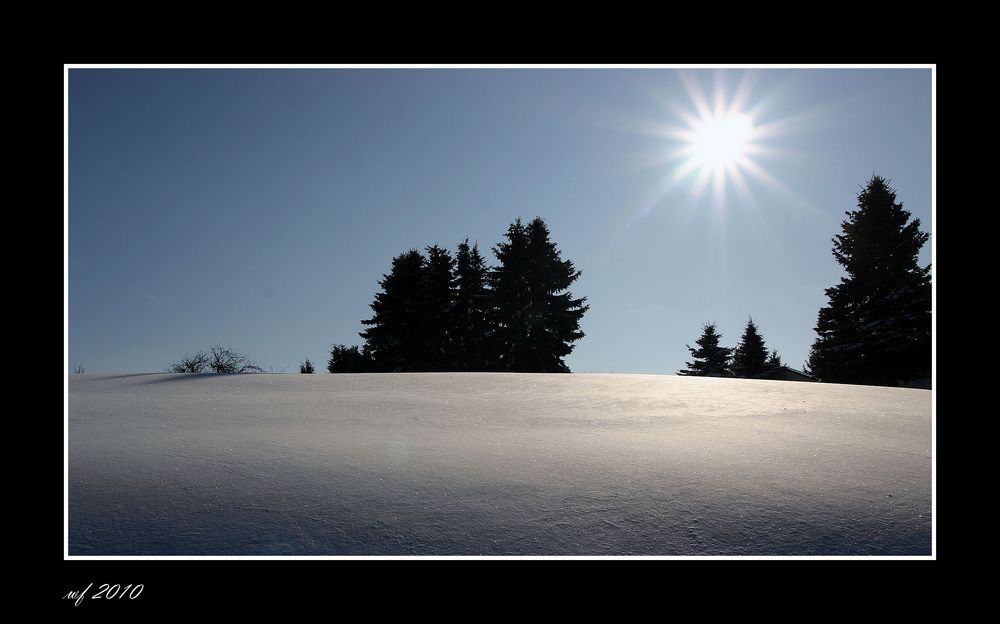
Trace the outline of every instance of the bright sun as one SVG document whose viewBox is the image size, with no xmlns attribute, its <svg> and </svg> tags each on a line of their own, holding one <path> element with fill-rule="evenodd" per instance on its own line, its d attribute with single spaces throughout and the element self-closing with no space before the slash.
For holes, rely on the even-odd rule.
<svg viewBox="0 0 1000 624">
<path fill-rule="evenodd" d="M 694 129 L 695 134 L 691 143 L 692 155 L 697 165 L 713 169 L 726 168 L 745 157 L 747 146 L 753 132 L 752 120 L 748 115 L 739 113 L 716 116 L 703 120 L 698 128 Z"/>
<path fill-rule="evenodd" d="M 772 140 L 806 127 L 815 111 L 805 111 L 786 117 L 774 117 L 775 96 L 766 94 L 752 98 L 751 91 L 759 73 L 746 71 L 740 75 L 734 89 L 730 89 L 735 74 L 715 72 L 713 89 L 707 91 L 702 87 L 703 74 L 682 71 L 676 74 L 690 102 L 683 102 L 670 91 L 652 91 L 655 98 L 676 121 L 640 120 L 628 129 L 669 140 L 671 145 L 658 149 L 648 162 L 652 166 L 670 166 L 657 188 L 637 214 L 636 219 L 644 218 L 669 194 L 682 185 L 695 198 L 702 198 L 708 190 L 717 215 L 724 215 L 726 197 L 731 190 L 742 206 L 756 206 L 750 182 L 770 192 L 792 198 L 798 205 L 809 205 L 808 201 L 768 171 L 763 160 L 793 156 L 788 148 L 772 144 Z"/>
</svg>

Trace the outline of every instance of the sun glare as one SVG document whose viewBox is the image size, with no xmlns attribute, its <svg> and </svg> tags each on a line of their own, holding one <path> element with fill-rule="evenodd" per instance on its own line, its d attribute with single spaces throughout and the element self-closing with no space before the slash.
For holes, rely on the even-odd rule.
<svg viewBox="0 0 1000 624">
<path fill-rule="evenodd" d="M 698 165 L 714 169 L 725 168 L 735 163 L 745 156 L 747 145 L 752 135 L 753 126 L 751 118 L 747 114 L 737 113 L 713 117 L 703 121 L 699 127 L 694 129 L 695 134 L 691 143 L 692 155 Z"/>
<path fill-rule="evenodd" d="M 758 211 L 759 206 L 755 196 L 758 190 L 791 200 L 799 208 L 816 209 L 810 201 L 768 170 L 768 162 L 799 158 L 798 154 L 781 144 L 782 137 L 806 128 L 818 118 L 820 109 L 776 116 L 778 100 L 776 93 L 753 94 L 754 86 L 761 74 L 752 70 L 740 73 L 714 72 L 709 76 L 702 72 L 680 71 L 675 74 L 683 90 L 650 88 L 654 101 L 664 109 L 664 116 L 656 119 L 641 119 L 629 122 L 628 130 L 669 141 L 654 150 L 641 166 L 664 168 L 664 174 L 651 192 L 641 200 L 642 205 L 629 223 L 639 222 L 661 205 L 664 198 L 680 189 L 688 192 L 692 201 L 686 205 L 704 206 L 702 199 L 709 199 L 715 215 L 723 220 L 728 209 L 727 197 L 746 211 Z M 702 84 L 708 78 L 712 85 L 707 90 Z"/>
<path fill-rule="evenodd" d="M 787 156 L 788 152 L 771 144 L 773 140 L 793 130 L 793 125 L 802 123 L 801 116 L 774 118 L 774 95 L 752 96 L 753 85 L 760 74 L 753 72 L 743 72 L 732 89 L 731 73 L 714 73 L 710 90 L 703 89 L 701 74 L 681 71 L 676 74 L 690 102 L 682 102 L 674 93 L 654 92 L 657 100 L 674 118 L 674 122 L 663 120 L 641 122 L 635 127 L 638 131 L 667 139 L 672 143 L 648 161 L 653 165 L 669 165 L 668 173 L 654 195 L 640 211 L 639 219 L 676 187 L 684 185 L 696 199 L 705 196 L 707 190 L 716 209 L 725 210 L 727 193 L 745 206 L 754 203 L 750 182 L 755 182 L 769 191 L 803 200 L 796 193 L 766 170 L 762 160 Z"/>
</svg>

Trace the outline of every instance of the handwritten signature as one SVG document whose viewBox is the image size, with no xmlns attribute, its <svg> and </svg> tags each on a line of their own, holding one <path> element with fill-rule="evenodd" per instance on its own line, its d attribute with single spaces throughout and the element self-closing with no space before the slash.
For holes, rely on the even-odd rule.
<svg viewBox="0 0 1000 624">
<path fill-rule="evenodd" d="M 90 599 L 125 599 L 134 600 L 140 596 L 144 588 L 144 584 L 129 584 L 123 587 L 119 584 L 101 584 L 96 592 Z M 85 589 L 72 591 L 68 592 L 62 599 L 74 600 L 74 606 L 79 606 L 86 597 L 89 591 L 95 583 L 91 582 Z"/>
</svg>

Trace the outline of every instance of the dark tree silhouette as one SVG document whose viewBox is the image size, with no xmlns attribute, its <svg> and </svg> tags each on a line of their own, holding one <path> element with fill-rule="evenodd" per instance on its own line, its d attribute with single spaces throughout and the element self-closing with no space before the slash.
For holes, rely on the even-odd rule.
<svg viewBox="0 0 1000 624">
<path fill-rule="evenodd" d="M 918 253 L 930 235 L 919 230 L 920 219 L 910 221 L 911 215 L 896 199 L 896 192 L 884 178 L 874 174 L 858 196 L 858 210 L 845 212 L 849 216 L 842 224 L 843 233 L 834 237 L 833 256 L 848 274 L 838 284 L 825 290 L 830 304 L 819 311 L 816 329 L 818 336 L 811 349 L 808 367 L 821 381 L 881 385 L 897 385 L 901 382 L 929 378 L 931 370 L 931 295 L 930 266 L 920 267 L 917 260 Z"/>
<path fill-rule="evenodd" d="M 177 362 L 171 363 L 166 370 L 170 373 L 202 373 L 207 372 L 210 359 L 208 355 L 203 351 L 196 352 L 198 353 L 186 355 Z"/>
<path fill-rule="evenodd" d="M 488 273 L 490 303 L 488 319 L 490 330 L 486 357 L 488 370 L 500 371 L 507 370 L 516 370 L 517 345 L 524 340 L 526 321 L 522 318 L 528 305 L 529 291 L 527 283 L 527 256 L 528 238 L 522 221 L 519 217 L 508 229 L 506 236 L 507 241 L 498 243 L 492 250 L 499 262 L 499 266 L 491 268 Z"/>
<path fill-rule="evenodd" d="M 770 370 L 780 368 L 784 365 L 778 352 L 776 349 L 771 351 L 765 364 L 765 369 Z"/>
<path fill-rule="evenodd" d="M 300 374 L 315 374 L 315 369 L 311 361 L 307 358 L 304 363 L 300 363 Z"/>
<path fill-rule="evenodd" d="M 331 355 L 330 370 L 340 372 L 354 371 L 358 358 L 370 372 L 467 371 L 569 372 L 563 359 L 584 335 L 579 324 L 588 307 L 584 298 L 573 298 L 567 289 L 581 276 L 571 261 L 563 260 L 542 218 L 536 218 L 526 226 L 519 218 L 509 227 L 505 241 L 494 247 L 500 266 L 488 269 L 477 245 L 469 246 L 468 238 L 459 245 L 456 257 L 437 244 L 426 248 L 427 258 L 414 249 L 393 258 L 391 271 L 379 283 L 382 289 L 371 304 L 373 318 L 361 321 L 368 328 L 359 334 L 366 340 L 362 353 L 337 345 Z"/>
<path fill-rule="evenodd" d="M 74 369 L 74 374 L 83 374 L 85 373 L 85 369 L 82 363 L 78 363 Z"/>
<path fill-rule="evenodd" d="M 234 350 L 230 347 L 216 346 L 210 347 L 210 359 L 208 366 L 210 371 L 216 373 L 235 373 L 239 374 L 250 373 L 262 373 L 265 371 L 253 362 L 245 355 Z"/>
<path fill-rule="evenodd" d="M 451 311 L 451 345 L 453 357 L 452 361 L 453 371 L 481 371 L 486 369 L 486 341 L 489 330 L 487 315 L 489 303 L 489 292 L 487 288 L 487 266 L 475 243 L 470 249 L 467 237 L 457 248 L 455 271 L 455 298 Z"/>
<path fill-rule="evenodd" d="M 518 372 L 570 372 L 563 359 L 574 347 L 573 343 L 585 336 L 578 324 L 589 306 L 584 305 L 585 298 L 574 299 L 567 289 L 581 276 L 570 260 L 562 260 L 559 250 L 549 237 L 549 231 L 542 218 L 535 218 L 525 227 L 519 218 L 509 227 L 506 235 L 507 241 L 499 243 L 493 250 L 500 264 L 489 273 L 492 301 L 490 318 L 492 329 L 488 358 L 490 367 L 495 370 Z"/>
<path fill-rule="evenodd" d="M 420 327 L 420 336 L 423 340 L 422 365 L 419 370 L 428 371 L 445 371 L 454 370 L 454 351 L 451 316 L 456 293 L 454 270 L 455 262 L 447 250 L 435 244 L 427 248 L 427 259 L 422 268 L 420 279 L 420 299 L 417 317 Z"/>
<path fill-rule="evenodd" d="M 327 368 L 330 373 L 358 373 L 373 372 L 375 369 L 374 363 L 369 353 L 364 349 L 360 349 L 356 346 L 333 345 Z"/>
<path fill-rule="evenodd" d="M 722 336 L 718 334 L 714 323 L 705 323 L 703 327 L 703 333 L 696 342 L 698 349 L 686 345 L 693 358 L 693 362 L 686 362 L 687 368 L 679 371 L 677 375 L 694 376 L 711 376 L 716 377 L 731 376 L 729 365 L 732 349 L 720 346 L 719 342 Z"/>
<path fill-rule="evenodd" d="M 264 373 L 263 369 L 257 365 L 247 356 L 234 350 L 230 346 L 211 346 L 208 353 L 201 351 L 195 354 L 184 356 L 180 361 L 173 363 L 167 368 L 167 372 L 174 373 L 206 373 L 204 372 L 237 374 L 256 373 Z"/>
<path fill-rule="evenodd" d="M 424 327 L 422 319 L 423 297 L 421 290 L 425 259 L 415 248 L 393 258 L 391 272 L 379 282 L 382 292 L 376 294 L 371 307 L 374 313 L 372 318 L 361 322 L 369 328 L 359 334 L 365 341 L 365 348 L 372 358 L 375 372 L 406 372 L 424 370 L 425 360 L 425 340 L 422 334 Z"/>
<path fill-rule="evenodd" d="M 731 371 L 736 377 L 750 378 L 767 370 L 768 353 L 763 339 L 755 323 L 750 317 L 739 343 L 732 353 Z"/>
</svg>

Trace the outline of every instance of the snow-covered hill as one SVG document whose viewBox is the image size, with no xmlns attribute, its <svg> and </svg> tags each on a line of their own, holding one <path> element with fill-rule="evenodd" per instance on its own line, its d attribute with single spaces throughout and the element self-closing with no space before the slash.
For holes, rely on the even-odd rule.
<svg viewBox="0 0 1000 624">
<path fill-rule="evenodd" d="M 931 555 L 931 392 L 920 390 L 788 382 L 637 375 L 410 374 L 362 375 L 71 375 L 69 387 L 69 554 L 76 555 Z"/>
</svg>

